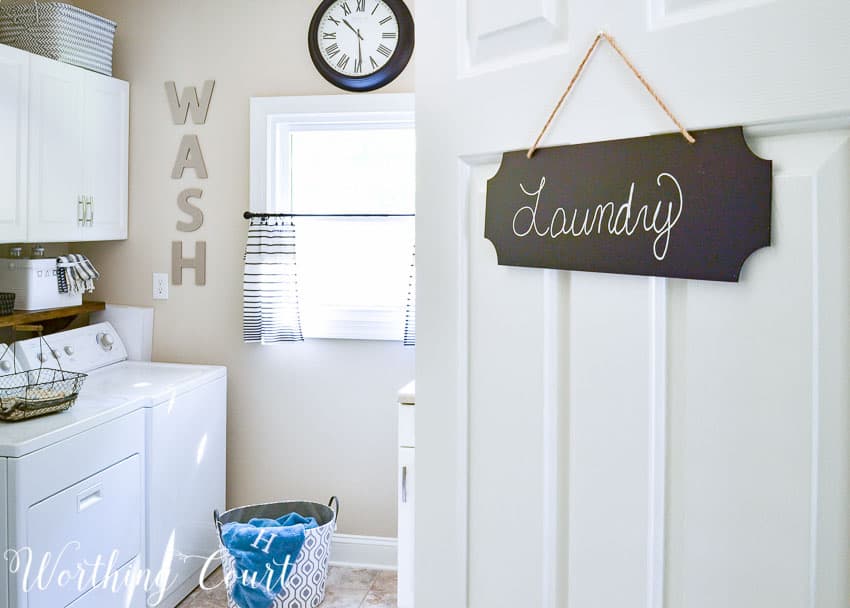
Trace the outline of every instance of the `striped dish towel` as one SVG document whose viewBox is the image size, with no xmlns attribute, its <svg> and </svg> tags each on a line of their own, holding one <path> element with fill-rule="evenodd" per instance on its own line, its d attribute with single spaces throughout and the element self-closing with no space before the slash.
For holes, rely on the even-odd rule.
<svg viewBox="0 0 850 608">
<path fill-rule="evenodd" d="M 57 275 L 58 289 L 60 293 L 76 294 L 94 291 L 94 282 L 101 276 L 87 257 L 80 254 L 69 254 L 57 257 Z"/>
</svg>

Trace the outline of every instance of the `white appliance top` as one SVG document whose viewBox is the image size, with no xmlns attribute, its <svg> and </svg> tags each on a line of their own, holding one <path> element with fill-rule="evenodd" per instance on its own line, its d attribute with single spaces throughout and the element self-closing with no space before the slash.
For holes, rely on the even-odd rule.
<svg viewBox="0 0 850 608">
<path fill-rule="evenodd" d="M 41 366 L 52 368 L 60 367 L 65 370 L 88 373 L 94 370 L 126 360 L 127 352 L 122 341 L 110 323 L 101 323 L 46 336 L 44 339 L 34 338 L 17 342 L 15 348 L 17 359 L 24 369 L 35 369 Z"/>
<path fill-rule="evenodd" d="M 226 367 L 216 366 L 130 361 L 123 361 L 91 372 L 83 388 L 83 394 L 97 396 L 117 396 L 132 399 L 146 399 L 145 407 L 152 407 L 168 401 L 177 396 L 207 383 L 226 376 Z"/>
<path fill-rule="evenodd" d="M 143 406 L 144 399 L 130 400 L 120 397 L 97 398 L 81 394 L 76 403 L 67 411 L 19 422 L 0 422 L 0 457 L 18 458 L 120 417 L 138 409 Z"/>
<path fill-rule="evenodd" d="M 18 458 L 131 412 L 145 405 L 145 400 L 141 397 L 129 398 L 125 396 L 100 396 L 86 392 L 85 387 L 75 404 L 67 411 L 18 422 L 0 422 L 0 457 Z M 14 349 L 0 343 L 0 375 L 39 367 L 39 355 L 48 355 L 45 367 L 57 368 L 56 357 L 37 338 L 16 343 Z M 59 360 L 66 369 L 79 370 L 66 364 L 70 358 L 82 363 L 84 359 L 100 362 L 121 357 L 123 345 L 108 351 L 98 346 L 90 332 L 76 333 L 73 340 L 61 340 L 62 347 L 69 344 L 75 356 L 67 356 L 64 349 Z M 48 337 L 48 342 L 53 349 L 59 347 L 52 337 Z M 94 336 L 110 329 L 102 326 Z M 13 352 L 17 355 L 18 362 L 14 363 Z M 71 334 L 79 331 L 73 330 L 65 333 Z M 57 339 L 65 334 L 56 334 Z"/>
<path fill-rule="evenodd" d="M 51 367 L 61 366 L 65 370 L 87 373 L 88 377 L 83 385 L 82 394 L 96 398 L 117 396 L 132 399 L 144 398 L 148 400 L 143 406 L 151 407 L 168 400 L 175 396 L 226 375 L 226 367 L 128 361 L 127 351 L 122 340 L 110 323 L 104 322 L 47 336 L 48 347 L 38 338 L 19 342 L 17 346 L 18 359 L 25 369 L 37 368 L 42 364 Z"/>
<path fill-rule="evenodd" d="M 88 374 L 77 402 L 66 412 L 14 423 L 0 423 L 0 457 L 20 457 L 141 408 L 156 406 L 194 388 L 226 376 L 226 367 L 214 366 L 127 361 L 126 348 L 110 323 L 101 323 L 59 333 L 46 337 L 47 346 L 38 338 L 18 342 L 15 348 L 18 371 L 41 367 L 59 368 Z M 10 369 L 1 373 L 12 373 L 12 350 L 4 354 L 5 346 L 0 344 L 0 371 L 4 370 L 7 363 Z"/>
</svg>

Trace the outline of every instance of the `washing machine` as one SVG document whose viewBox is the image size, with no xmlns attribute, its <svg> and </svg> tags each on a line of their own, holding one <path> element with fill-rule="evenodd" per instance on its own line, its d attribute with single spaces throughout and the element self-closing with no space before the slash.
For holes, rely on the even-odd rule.
<svg viewBox="0 0 850 608">
<path fill-rule="evenodd" d="M 17 343 L 18 358 L 29 369 L 48 364 L 89 374 L 81 395 L 143 403 L 141 410 L 144 418 L 146 543 L 145 548 L 147 572 L 153 576 L 153 583 L 147 591 L 149 604 L 165 608 L 173 608 L 199 584 L 201 576 L 209 573 L 212 558 L 218 549 L 218 541 L 212 521 L 212 511 L 225 509 L 226 389 L 226 368 L 219 366 L 177 364 L 128 360 L 126 346 L 111 324 L 104 322 L 47 336 L 49 347 L 37 339 Z"/>
<path fill-rule="evenodd" d="M 0 608 L 145 608 L 146 593 L 131 580 L 144 569 L 146 544 L 144 506 L 145 419 L 142 409 L 144 397 L 100 396 L 92 392 L 80 396 L 68 411 L 19 422 L 0 422 L 0 551 L 4 556 L 0 570 Z M 4 375 L 23 368 L 3 346 L 0 369 Z"/>
</svg>

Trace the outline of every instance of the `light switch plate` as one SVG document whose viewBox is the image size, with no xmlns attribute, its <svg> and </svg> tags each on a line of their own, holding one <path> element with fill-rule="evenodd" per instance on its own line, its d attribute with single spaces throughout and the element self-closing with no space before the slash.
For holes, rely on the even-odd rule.
<svg viewBox="0 0 850 608">
<path fill-rule="evenodd" d="M 166 273 L 153 273 L 153 300 L 167 300 L 169 297 L 169 275 Z"/>
</svg>

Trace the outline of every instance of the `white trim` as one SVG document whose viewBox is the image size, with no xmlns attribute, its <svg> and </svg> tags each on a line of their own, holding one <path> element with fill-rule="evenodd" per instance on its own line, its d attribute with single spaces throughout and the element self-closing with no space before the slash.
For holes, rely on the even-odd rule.
<svg viewBox="0 0 850 608">
<path fill-rule="evenodd" d="M 307 123 L 320 124 L 330 128 L 342 121 L 352 125 L 352 113 L 357 115 L 356 123 L 376 123 L 376 129 L 387 123 L 407 122 L 412 126 L 414 122 L 414 94 L 368 94 L 360 95 L 298 96 L 276 97 L 255 97 L 250 99 L 250 211 L 259 213 L 276 211 L 272 193 L 275 186 L 268 177 L 275 174 L 270 165 L 275 159 L 274 149 L 277 144 L 277 129 L 271 127 L 285 123 Z"/>
<path fill-rule="evenodd" d="M 397 570 L 397 557 L 398 543 L 397 538 L 364 536 L 341 534 L 335 534 L 333 538 L 330 564 L 334 566 L 365 568 L 379 570 Z"/>
<path fill-rule="evenodd" d="M 649 425 L 649 454 L 648 471 L 649 475 L 647 543 L 647 608 L 663 608 L 665 604 L 664 596 L 666 567 L 665 545 L 666 541 L 667 442 L 667 372 L 669 364 L 667 349 L 668 326 L 667 297 L 668 279 L 654 277 L 650 279 L 651 316 L 651 391 Z"/>
<path fill-rule="evenodd" d="M 455 480 L 456 494 L 456 543 L 455 550 L 458 557 L 457 565 L 462 566 L 459 593 L 464 605 L 470 606 L 469 589 L 469 525 L 470 513 L 469 509 L 470 481 L 469 469 L 470 417 L 469 378 L 470 357 L 469 336 L 470 302 L 469 267 L 470 249 L 469 228 L 474 165 L 461 158 L 457 164 L 457 183 L 459 187 L 458 195 L 456 241 L 458 245 L 457 268 L 457 328 L 456 341 L 457 373 L 457 420 Z M 423 528 L 420 521 L 419 529 Z"/>
<path fill-rule="evenodd" d="M 558 521 L 559 505 L 559 423 L 561 347 L 560 289 L 560 278 L 562 274 L 558 270 L 546 269 L 543 273 L 543 325 L 546 329 L 543 339 L 544 366 L 543 371 L 543 382 L 542 475 L 543 480 L 542 513 L 543 532 L 542 537 L 542 608 L 553 608 L 557 607 L 558 589 L 558 544 L 560 539 Z"/>
</svg>

